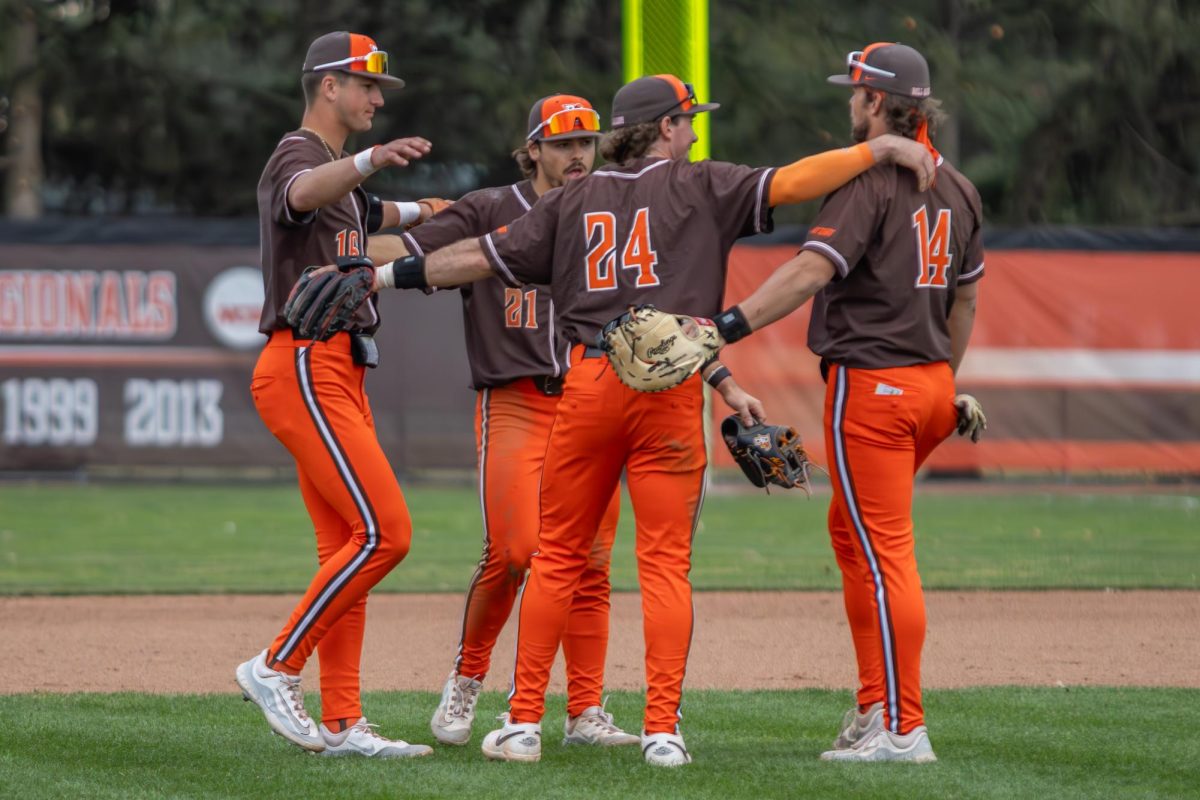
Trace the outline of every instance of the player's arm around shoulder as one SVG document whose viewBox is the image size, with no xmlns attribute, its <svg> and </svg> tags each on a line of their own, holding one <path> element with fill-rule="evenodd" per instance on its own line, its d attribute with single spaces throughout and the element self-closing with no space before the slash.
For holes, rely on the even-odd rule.
<svg viewBox="0 0 1200 800">
<path fill-rule="evenodd" d="M 846 184 L 878 164 L 892 164 L 912 170 L 917 177 L 919 189 L 923 192 L 931 183 L 935 173 L 935 165 L 927 149 L 919 143 L 894 134 L 885 134 L 853 147 L 827 151 L 801 159 L 777 170 L 770 187 L 770 202 L 772 206 L 805 202 L 829 193 Z"/>
</svg>

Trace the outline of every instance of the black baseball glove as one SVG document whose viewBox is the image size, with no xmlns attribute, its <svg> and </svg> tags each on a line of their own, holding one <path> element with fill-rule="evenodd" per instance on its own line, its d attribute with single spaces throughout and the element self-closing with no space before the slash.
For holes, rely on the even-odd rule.
<svg viewBox="0 0 1200 800">
<path fill-rule="evenodd" d="M 320 272 L 314 267 L 307 268 L 291 291 L 284 308 L 284 316 L 298 338 L 322 341 L 350 327 L 359 308 L 367 302 L 373 290 L 375 277 L 370 260 L 360 257 L 351 259 L 339 259 L 338 269 Z"/>
<path fill-rule="evenodd" d="M 731 415 L 722 421 L 721 434 L 732 455 L 747 477 L 755 486 L 769 490 L 769 483 L 785 488 L 802 487 L 806 493 L 810 493 L 809 473 L 814 464 L 808 460 L 799 436 L 794 428 L 760 423 L 746 427 L 737 415 Z"/>
</svg>

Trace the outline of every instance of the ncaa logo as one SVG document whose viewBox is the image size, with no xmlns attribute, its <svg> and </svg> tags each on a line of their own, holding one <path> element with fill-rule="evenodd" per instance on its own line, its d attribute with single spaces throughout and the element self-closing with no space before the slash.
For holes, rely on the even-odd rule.
<svg viewBox="0 0 1200 800">
<path fill-rule="evenodd" d="M 768 435 L 759 433 L 755 435 L 753 439 L 753 444 L 758 448 L 765 451 L 770 449 L 770 439 Z"/>
<path fill-rule="evenodd" d="M 208 286 L 204 299 L 204 317 L 209 329 L 216 339 L 229 348 L 244 350 L 260 347 L 264 341 L 258 327 L 264 301 L 264 292 L 261 271 L 256 268 L 240 266 L 227 269 L 219 274 Z"/>
</svg>

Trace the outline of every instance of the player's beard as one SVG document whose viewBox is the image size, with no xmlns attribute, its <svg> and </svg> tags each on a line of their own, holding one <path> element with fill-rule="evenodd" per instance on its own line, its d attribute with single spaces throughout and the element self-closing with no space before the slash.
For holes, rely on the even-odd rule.
<svg viewBox="0 0 1200 800">
<path fill-rule="evenodd" d="M 856 143 L 861 143 L 867 141 L 869 126 L 869 122 L 866 120 L 856 122 L 852 120 L 851 131 L 852 140 Z"/>
</svg>

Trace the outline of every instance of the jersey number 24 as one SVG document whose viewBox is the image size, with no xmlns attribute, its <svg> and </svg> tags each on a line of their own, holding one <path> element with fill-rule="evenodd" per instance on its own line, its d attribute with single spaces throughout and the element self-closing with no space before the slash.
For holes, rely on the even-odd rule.
<svg viewBox="0 0 1200 800">
<path fill-rule="evenodd" d="M 586 256 L 586 283 L 588 291 L 608 291 L 617 289 L 617 268 L 636 270 L 635 287 L 642 288 L 661 285 L 654 269 L 659 259 L 652 245 L 650 235 L 650 208 L 642 207 L 635 212 L 629 235 L 617 261 L 616 230 L 616 218 L 612 212 L 589 212 L 584 215 L 585 237 L 589 246 Z"/>
<path fill-rule="evenodd" d="M 918 256 L 918 272 L 915 284 L 915 288 L 947 288 L 947 277 L 952 263 L 953 255 L 950 251 L 951 213 L 950 209 L 942 209 L 937 212 L 936 223 L 930 231 L 927 207 L 922 205 L 912 216 L 915 231 Z"/>
</svg>

